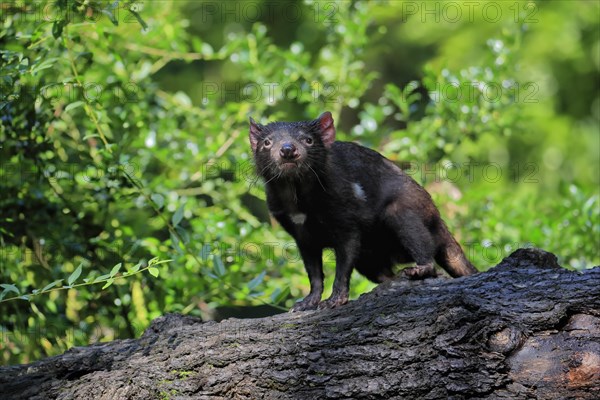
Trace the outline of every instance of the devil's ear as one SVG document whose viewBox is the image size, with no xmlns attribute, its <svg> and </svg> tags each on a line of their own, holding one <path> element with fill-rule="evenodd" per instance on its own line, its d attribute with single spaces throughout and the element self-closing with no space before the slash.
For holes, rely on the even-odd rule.
<svg viewBox="0 0 600 400">
<path fill-rule="evenodd" d="M 260 139 L 262 134 L 262 130 L 263 126 L 255 122 L 251 116 L 249 119 L 250 125 L 249 136 L 251 147 L 253 151 L 256 151 L 257 146 L 258 142 Z"/>
<path fill-rule="evenodd" d="M 335 140 L 335 133 L 336 133 L 333 120 L 332 115 L 328 110 L 319 116 L 316 121 L 318 122 L 319 134 L 324 145 L 327 147 L 331 146 Z"/>
</svg>

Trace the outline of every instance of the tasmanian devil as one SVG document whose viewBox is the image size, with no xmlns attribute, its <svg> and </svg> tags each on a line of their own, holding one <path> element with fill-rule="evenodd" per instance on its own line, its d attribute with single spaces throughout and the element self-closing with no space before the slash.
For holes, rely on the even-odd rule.
<svg viewBox="0 0 600 400">
<path fill-rule="evenodd" d="M 298 122 L 273 122 L 263 126 L 250 118 L 250 141 L 258 173 L 265 181 L 268 208 L 275 218 L 296 241 L 310 281 L 310 294 L 293 306 L 292 311 L 337 307 L 348 302 L 349 282 L 353 267 L 373 282 L 380 282 L 393 277 L 393 264 L 415 262 L 416 266 L 404 270 L 407 277 L 417 279 L 435 275 L 434 260 L 453 277 L 468 275 L 477 272 L 447 228 L 429 194 L 395 164 L 375 151 L 350 142 L 335 141 L 334 121 L 330 112 L 325 112 L 315 120 Z M 331 298 L 321 302 L 323 287 L 322 252 L 325 248 L 333 248 L 336 256 L 336 272 Z"/>
</svg>

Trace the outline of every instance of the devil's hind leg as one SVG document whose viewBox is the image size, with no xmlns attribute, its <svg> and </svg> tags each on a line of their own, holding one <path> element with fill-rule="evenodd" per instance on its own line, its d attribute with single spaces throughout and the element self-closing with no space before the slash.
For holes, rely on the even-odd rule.
<svg viewBox="0 0 600 400">
<path fill-rule="evenodd" d="M 399 243 L 417 265 L 404 270 L 405 275 L 412 279 L 419 279 L 436 276 L 434 265 L 434 255 L 436 251 L 434 238 L 423 222 L 420 216 L 415 212 L 409 209 L 405 210 L 400 209 L 393 204 L 391 204 L 386 211 L 385 218 L 385 223 L 394 233 Z"/>
</svg>

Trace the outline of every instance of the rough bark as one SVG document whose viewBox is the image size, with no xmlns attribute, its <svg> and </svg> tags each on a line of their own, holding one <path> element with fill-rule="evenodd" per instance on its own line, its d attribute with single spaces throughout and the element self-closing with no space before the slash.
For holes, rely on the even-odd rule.
<svg viewBox="0 0 600 400">
<path fill-rule="evenodd" d="M 499 398 L 600 399 L 600 267 L 579 273 L 560 268 L 554 255 L 539 250 L 529 249 L 516 252 L 488 272 L 454 280 L 438 278 L 417 282 L 399 280 L 380 285 L 373 291 L 337 309 L 284 314 L 266 318 L 203 323 L 195 318 L 169 314 L 156 320 L 141 338 L 71 349 L 64 354 L 31 364 L 0 368 L 0 396 L 4 399 L 246 399 L 369 399 L 392 398 L 423 399 Z"/>
</svg>

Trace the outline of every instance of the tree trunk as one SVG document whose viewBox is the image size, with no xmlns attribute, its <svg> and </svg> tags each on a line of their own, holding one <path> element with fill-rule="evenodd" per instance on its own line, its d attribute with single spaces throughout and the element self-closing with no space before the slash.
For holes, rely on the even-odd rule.
<svg viewBox="0 0 600 400">
<path fill-rule="evenodd" d="M 121 340 L 69 350 L 64 354 L 27 365 L 0 368 L 0 397 L 4 399 L 309 399 L 379 399 L 386 398 L 431 399 L 491 398 L 600 399 L 600 267 L 579 273 L 560 268 L 554 255 L 535 249 L 520 249 L 488 272 L 454 280 L 441 278 L 418 281 L 397 280 L 383 284 L 357 300 L 333 310 L 301 312 L 251 320 L 230 319 L 218 323 L 172 314 L 157 318 L 140 339 Z"/>
</svg>

